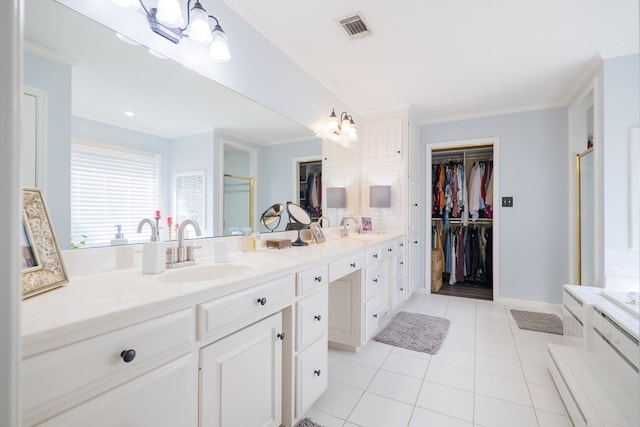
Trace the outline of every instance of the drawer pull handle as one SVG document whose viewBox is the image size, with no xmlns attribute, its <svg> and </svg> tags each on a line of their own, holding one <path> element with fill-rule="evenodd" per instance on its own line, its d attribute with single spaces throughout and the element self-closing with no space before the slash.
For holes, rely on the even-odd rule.
<svg viewBox="0 0 640 427">
<path fill-rule="evenodd" d="M 277 336 L 282 342 L 285 338 L 285 333 L 283 332 L 278 334 L 277 335 Z"/>
<path fill-rule="evenodd" d="M 258 303 L 263 306 L 266 305 L 267 301 L 266 297 L 262 297 L 257 300 Z"/>
<path fill-rule="evenodd" d="M 134 360 L 136 355 L 136 351 L 133 349 L 129 349 L 127 350 L 123 350 L 120 355 L 124 362 L 128 363 Z"/>
<path fill-rule="evenodd" d="M 322 276 L 317 276 L 316 278 L 315 276 L 315 281 L 319 283 L 322 282 Z"/>
<path fill-rule="evenodd" d="M 319 370 L 314 370 L 314 375 L 319 377 L 321 374 L 321 370 L 317 369 Z"/>
<path fill-rule="evenodd" d="M 378 314 L 373 314 L 373 317 L 377 319 L 378 318 Z"/>
<path fill-rule="evenodd" d="M 350 263 L 350 265 L 353 269 L 354 268 L 356 267 L 356 263 Z"/>
<path fill-rule="evenodd" d="M 314 318 L 316 321 L 321 321 L 321 315 L 315 315 Z"/>
</svg>

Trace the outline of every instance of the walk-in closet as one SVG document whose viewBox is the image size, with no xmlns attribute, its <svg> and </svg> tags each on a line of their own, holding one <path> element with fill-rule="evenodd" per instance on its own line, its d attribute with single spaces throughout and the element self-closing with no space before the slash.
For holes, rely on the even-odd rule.
<svg viewBox="0 0 640 427">
<path fill-rule="evenodd" d="M 299 173 L 298 190 L 298 198 L 297 202 L 309 215 L 313 221 L 317 221 L 322 215 L 322 160 L 318 160 L 304 161 L 298 162 L 297 167 Z"/>
<path fill-rule="evenodd" d="M 494 158 L 492 145 L 439 149 L 432 150 L 431 161 L 431 291 L 438 294 L 488 300 L 493 300 L 493 274 L 494 238 L 493 234 L 494 204 L 497 200 L 497 193 L 494 201 Z"/>
</svg>

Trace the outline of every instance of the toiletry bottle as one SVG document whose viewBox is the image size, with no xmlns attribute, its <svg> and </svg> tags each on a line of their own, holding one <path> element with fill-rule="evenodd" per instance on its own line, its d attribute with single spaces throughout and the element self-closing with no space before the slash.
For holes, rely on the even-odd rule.
<svg viewBox="0 0 640 427">
<path fill-rule="evenodd" d="M 111 240 L 111 245 L 115 246 L 120 245 L 124 245 L 128 244 L 128 240 L 125 238 L 123 233 L 122 232 L 122 225 L 119 224 L 115 226 L 117 229 L 117 233 L 115 234 L 115 238 Z"/>
<path fill-rule="evenodd" d="M 165 270 L 165 264 L 167 261 L 167 257 L 166 244 L 163 242 L 143 242 L 142 271 L 143 274 L 158 274 Z"/>
</svg>

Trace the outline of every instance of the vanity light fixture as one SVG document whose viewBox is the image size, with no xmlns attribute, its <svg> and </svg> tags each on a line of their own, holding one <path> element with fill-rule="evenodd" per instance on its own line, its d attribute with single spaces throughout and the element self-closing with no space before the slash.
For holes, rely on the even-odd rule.
<svg viewBox="0 0 640 427">
<path fill-rule="evenodd" d="M 341 112 L 339 120 L 334 109 L 332 109 L 332 112 L 329 117 L 328 122 L 328 127 L 330 131 L 337 135 L 345 135 L 348 141 L 357 141 L 357 130 L 356 125 L 351 115 L 349 115 L 345 112 Z"/>
<path fill-rule="evenodd" d="M 157 34 L 176 44 L 180 42 L 183 37 L 187 37 L 197 42 L 209 45 L 209 55 L 215 62 L 226 62 L 230 60 L 230 54 L 227 41 L 227 37 L 216 17 L 209 15 L 202 5 L 198 0 L 191 6 L 193 0 L 187 0 L 186 15 L 186 24 L 182 13 L 180 4 L 178 0 L 158 0 L 157 7 L 149 8 L 140 0 L 136 0 L 145 12 L 151 30 Z M 118 6 L 129 8 L 137 6 L 133 0 L 111 0 Z M 215 21 L 215 25 L 212 31 L 208 19 Z"/>
</svg>

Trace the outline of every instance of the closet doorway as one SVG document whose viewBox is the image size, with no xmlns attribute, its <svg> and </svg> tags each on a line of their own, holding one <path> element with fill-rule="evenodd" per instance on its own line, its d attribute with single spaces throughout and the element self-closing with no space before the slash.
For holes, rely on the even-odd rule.
<svg viewBox="0 0 640 427">
<path fill-rule="evenodd" d="M 499 194 L 499 138 L 478 139 L 429 144 L 426 151 L 426 164 L 430 166 L 431 173 L 427 172 L 426 199 L 429 200 L 426 216 L 428 227 L 426 227 L 427 237 L 431 243 L 430 262 L 425 262 L 426 277 L 431 278 L 430 293 L 486 300 L 498 299 L 499 293 L 498 269 L 500 200 Z"/>
</svg>

